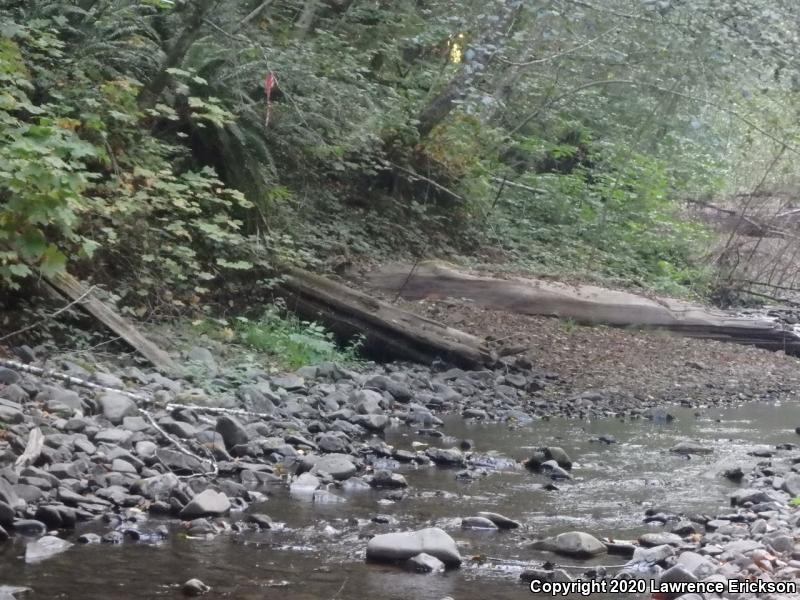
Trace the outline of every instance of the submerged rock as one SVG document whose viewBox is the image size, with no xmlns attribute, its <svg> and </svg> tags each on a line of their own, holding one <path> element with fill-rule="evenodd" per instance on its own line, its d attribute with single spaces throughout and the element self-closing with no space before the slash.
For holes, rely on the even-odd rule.
<svg viewBox="0 0 800 600">
<path fill-rule="evenodd" d="M 72 543 L 54 536 L 44 536 L 34 541 L 30 542 L 26 545 L 25 556 L 25 562 L 31 564 L 39 562 L 61 553 L 73 546 Z"/>
<path fill-rule="evenodd" d="M 454 540 L 443 530 L 439 528 L 427 528 L 417 531 L 392 533 L 377 535 L 368 542 L 366 553 L 367 561 L 384 562 L 397 562 L 404 561 L 423 553 L 428 554 L 440 560 L 447 568 L 454 568 L 461 565 L 461 557 Z"/>
<path fill-rule="evenodd" d="M 202 595 L 210 591 L 212 588 L 197 578 L 193 578 L 185 582 L 182 586 L 182 593 L 187 596 L 194 597 Z"/>
</svg>

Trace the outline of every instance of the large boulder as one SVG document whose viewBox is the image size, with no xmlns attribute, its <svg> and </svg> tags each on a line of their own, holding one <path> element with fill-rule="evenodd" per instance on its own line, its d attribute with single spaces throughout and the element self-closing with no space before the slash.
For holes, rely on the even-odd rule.
<svg viewBox="0 0 800 600">
<path fill-rule="evenodd" d="M 392 533 L 377 535 L 368 542 L 366 553 L 367 561 L 384 562 L 399 562 L 404 561 L 423 553 L 436 557 L 448 568 L 454 568 L 461 565 L 461 557 L 455 542 L 446 532 L 439 528 L 428 528 L 416 531 Z"/>
</svg>

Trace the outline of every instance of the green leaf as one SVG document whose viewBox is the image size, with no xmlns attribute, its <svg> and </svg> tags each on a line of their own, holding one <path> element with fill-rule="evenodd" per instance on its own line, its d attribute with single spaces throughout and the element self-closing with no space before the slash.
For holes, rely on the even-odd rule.
<svg viewBox="0 0 800 600">
<path fill-rule="evenodd" d="M 50 244 L 42 255 L 42 259 L 39 265 L 39 269 L 44 276 L 51 276 L 64 271 L 66 265 L 67 257 L 55 246 Z"/>
</svg>

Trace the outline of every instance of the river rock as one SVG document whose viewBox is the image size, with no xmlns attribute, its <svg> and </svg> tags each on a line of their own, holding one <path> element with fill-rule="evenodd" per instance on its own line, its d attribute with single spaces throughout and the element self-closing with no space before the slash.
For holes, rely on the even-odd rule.
<svg viewBox="0 0 800 600">
<path fill-rule="evenodd" d="M 670 448 L 669 452 L 686 455 L 690 455 L 694 454 L 699 455 L 709 454 L 713 452 L 713 449 L 702 445 L 696 442 L 688 441 L 682 441 Z"/>
<path fill-rule="evenodd" d="M 520 527 L 520 523 L 502 515 L 497 513 L 484 511 L 477 513 L 477 516 L 485 518 L 489 520 L 493 523 L 500 529 L 514 529 Z"/>
<path fill-rule="evenodd" d="M 99 400 L 100 409 L 104 417 L 114 425 L 121 425 L 125 417 L 134 416 L 139 414 L 135 402 L 130 398 L 124 395 L 113 392 L 109 392 L 102 395 Z"/>
<path fill-rule="evenodd" d="M 184 583 L 181 588 L 182 592 L 185 596 L 194 597 L 208 593 L 212 588 L 197 578 L 193 578 Z"/>
<path fill-rule="evenodd" d="M 445 466 L 464 466 L 464 457 L 462 452 L 456 448 L 445 449 L 435 448 L 430 448 L 426 450 L 426 454 L 435 464 Z"/>
<path fill-rule="evenodd" d="M 226 447 L 230 451 L 234 446 L 247 444 L 249 440 L 249 435 L 244 427 L 237 418 L 227 415 L 223 415 L 217 419 L 216 426 L 216 430 L 222 437 Z"/>
<path fill-rule="evenodd" d="M 665 545 L 679 546 L 683 543 L 683 539 L 679 535 L 666 532 L 654 532 L 645 534 L 639 537 L 639 542 L 642 546 L 651 547 Z"/>
<path fill-rule="evenodd" d="M 454 540 L 443 530 L 438 528 L 428 528 L 416 531 L 392 533 L 377 535 L 368 542 L 366 553 L 367 561 L 386 562 L 397 562 L 407 560 L 422 553 L 432 555 L 444 563 L 447 568 L 460 566 L 461 562 L 460 554 Z"/>
<path fill-rule="evenodd" d="M 328 454 L 318 457 L 314 462 L 313 472 L 323 472 L 327 473 L 336 480 L 344 480 L 356 474 L 357 468 L 353 463 L 349 455 L 341 454 Z"/>
<path fill-rule="evenodd" d="M 220 516 L 225 514 L 229 511 L 231 506 L 230 501 L 224 493 L 208 488 L 195 496 L 181 511 L 179 516 L 183 520 L 191 520 L 197 518 L 208 516 Z"/>
<path fill-rule="evenodd" d="M 375 472 L 370 482 L 371 486 L 379 488 L 389 488 L 400 489 L 408 487 L 408 483 L 403 475 L 383 469 Z"/>
<path fill-rule="evenodd" d="M 307 472 L 300 475 L 290 484 L 290 493 L 294 495 L 312 495 L 314 491 L 320 486 L 320 480 L 312 474 Z"/>
<path fill-rule="evenodd" d="M 445 569 L 445 564 L 436 557 L 426 553 L 421 553 L 410 558 L 404 563 L 404 567 L 408 570 L 418 573 L 434 573 L 443 572 Z"/>
<path fill-rule="evenodd" d="M 582 532 L 574 531 L 560 534 L 554 538 L 549 538 L 532 543 L 532 548 L 546 550 L 568 556 L 579 558 L 586 558 L 607 552 L 606 546 L 592 535 Z"/>
<path fill-rule="evenodd" d="M 465 529 L 497 530 L 498 526 L 491 520 L 485 517 L 477 516 L 466 517 L 461 520 L 461 527 Z"/>
<path fill-rule="evenodd" d="M 520 575 L 520 579 L 524 582 L 528 584 L 533 581 L 550 582 L 556 582 L 565 583 L 572 582 L 573 578 L 563 569 L 548 570 L 541 568 L 543 569 L 525 569 Z"/>
<path fill-rule="evenodd" d="M 26 545 L 25 556 L 25 562 L 31 564 L 39 562 L 68 550 L 73 544 L 60 538 L 53 536 L 44 536 L 34 541 L 30 542 Z"/>
</svg>

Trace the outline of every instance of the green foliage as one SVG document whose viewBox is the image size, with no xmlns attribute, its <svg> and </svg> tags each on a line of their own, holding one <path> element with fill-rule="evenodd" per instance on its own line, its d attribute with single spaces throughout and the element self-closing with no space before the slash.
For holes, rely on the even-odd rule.
<svg viewBox="0 0 800 600">
<path fill-rule="evenodd" d="M 295 316 L 277 307 L 269 307 L 256 322 L 241 318 L 238 323 L 239 333 L 243 342 L 254 348 L 272 355 L 287 368 L 297 368 L 304 365 L 312 365 L 327 361 L 342 363 L 355 363 L 363 340 L 357 339 L 344 347 L 337 346 L 333 334 L 318 323 L 301 320 Z"/>
<path fill-rule="evenodd" d="M 599 3 L 398 1 L 389 3 L 317 2 L 99 0 L 89 3 L 33 0 L 2 4 L 0 16 L 0 278 L 7 287 L 36 272 L 55 273 L 70 259 L 78 273 L 113 282 L 117 299 L 137 315 L 173 314 L 200 308 L 213 290 L 247 279 L 260 281 L 275 261 L 332 265 L 358 257 L 369 260 L 425 254 L 481 254 L 498 248 L 513 268 L 594 276 L 675 293 L 703 293 L 712 274 L 704 264 L 710 234 L 687 218 L 681 202 L 751 185 L 772 165 L 775 144 L 788 156 L 800 137 L 795 105 L 800 74 L 792 61 L 791 2 L 750 0 L 696 2 L 619 0 Z M 268 109 L 262 82 L 270 71 L 279 78 Z M 785 156 L 781 173 L 790 177 L 796 170 Z M 429 130 L 420 125 L 429 113 L 436 113 Z"/>
</svg>

